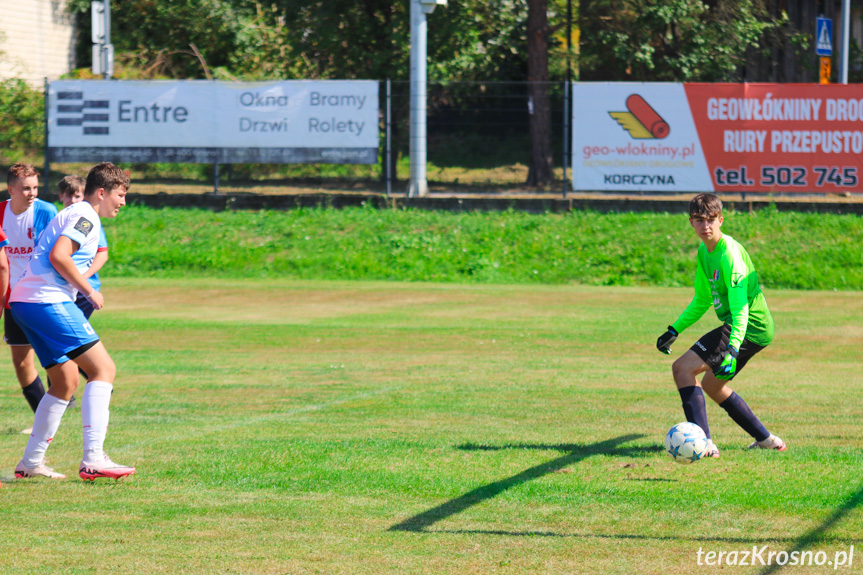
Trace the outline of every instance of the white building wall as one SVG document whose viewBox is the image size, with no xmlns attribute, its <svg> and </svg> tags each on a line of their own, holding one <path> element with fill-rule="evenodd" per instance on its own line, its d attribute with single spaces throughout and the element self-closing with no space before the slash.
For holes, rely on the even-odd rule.
<svg viewBox="0 0 863 575">
<path fill-rule="evenodd" d="M 46 76 L 52 81 L 69 72 L 75 67 L 74 56 L 75 32 L 72 19 L 66 11 L 67 0 L 0 0 L 0 74 L 0 78 L 23 78 L 35 86 L 41 87 Z"/>
</svg>

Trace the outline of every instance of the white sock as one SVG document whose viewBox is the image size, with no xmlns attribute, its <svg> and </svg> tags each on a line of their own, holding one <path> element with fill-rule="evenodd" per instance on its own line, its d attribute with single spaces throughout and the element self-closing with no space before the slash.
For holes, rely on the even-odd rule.
<svg viewBox="0 0 863 575">
<path fill-rule="evenodd" d="M 35 468 L 43 462 L 45 453 L 59 426 L 69 402 L 55 397 L 49 394 L 45 394 L 40 401 L 34 416 L 33 430 L 27 444 L 22 461 L 27 468 Z"/>
<path fill-rule="evenodd" d="M 81 408 L 83 431 L 83 453 L 82 462 L 87 463 L 95 463 L 101 460 L 103 456 L 103 447 L 107 431 L 109 419 L 109 405 L 113 388 L 112 384 L 104 381 L 90 381 L 86 385 L 82 395 Z"/>
</svg>

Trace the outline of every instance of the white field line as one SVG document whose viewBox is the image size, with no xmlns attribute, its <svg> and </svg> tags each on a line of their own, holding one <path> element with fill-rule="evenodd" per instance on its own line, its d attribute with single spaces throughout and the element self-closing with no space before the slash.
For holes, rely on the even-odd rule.
<svg viewBox="0 0 863 575">
<path fill-rule="evenodd" d="M 385 394 L 402 388 L 402 386 L 390 386 L 379 389 L 341 398 L 326 402 L 299 407 L 276 413 L 248 417 L 238 416 L 232 419 L 215 420 L 204 427 L 187 429 L 182 435 L 182 439 L 200 437 L 212 434 L 219 434 L 240 428 L 271 422 L 308 412 L 321 411 L 333 407 Z M 144 441 L 125 443 L 116 448 L 126 450 L 144 447 L 150 447 L 157 444 L 173 442 L 179 438 L 175 435 L 169 437 L 153 438 Z M 109 444 L 107 450 L 111 452 L 111 438 L 109 433 L 106 443 Z"/>
</svg>

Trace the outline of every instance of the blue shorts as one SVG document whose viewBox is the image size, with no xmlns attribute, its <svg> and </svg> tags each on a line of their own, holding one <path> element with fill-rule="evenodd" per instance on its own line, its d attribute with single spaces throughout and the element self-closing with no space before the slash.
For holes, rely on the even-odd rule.
<svg viewBox="0 0 863 575">
<path fill-rule="evenodd" d="M 22 328 L 40 361 L 45 368 L 66 362 L 81 354 L 72 353 L 81 348 L 87 349 L 99 341 L 99 337 L 73 301 L 49 304 L 10 302 L 11 311 L 18 325 Z"/>
</svg>

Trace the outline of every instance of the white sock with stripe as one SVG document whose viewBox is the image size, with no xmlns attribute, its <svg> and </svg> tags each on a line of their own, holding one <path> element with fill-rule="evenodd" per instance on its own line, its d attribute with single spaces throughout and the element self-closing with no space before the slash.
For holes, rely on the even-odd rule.
<svg viewBox="0 0 863 575">
<path fill-rule="evenodd" d="M 69 402 L 55 397 L 48 392 L 41 399 L 34 415 L 33 429 L 25 450 L 23 460 L 25 466 L 32 469 L 36 467 L 42 463 L 47 449 L 59 427 L 62 417 L 65 412 Z"/>
<path fill-rule="evenodd" d="M 83 432 L 83 453 L 82 462 L 86 464 L 95 463 L 102 460 L 103 454 L 103 447 L 107 432 L 110 414 L 109 407 L 113 386 L 106 381 L 93 381 L 87 382 L 82 396 L 81 405 Z"/>
</svg>

